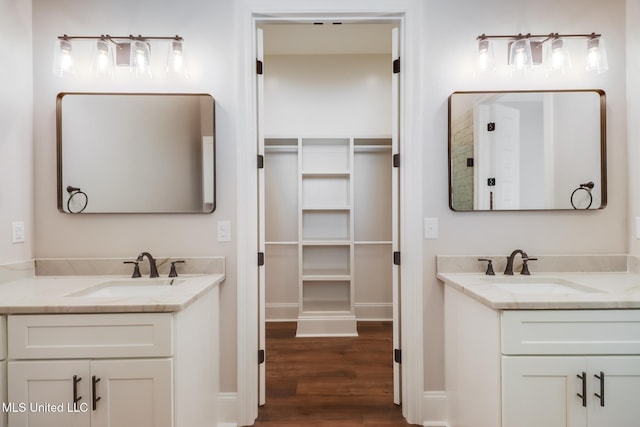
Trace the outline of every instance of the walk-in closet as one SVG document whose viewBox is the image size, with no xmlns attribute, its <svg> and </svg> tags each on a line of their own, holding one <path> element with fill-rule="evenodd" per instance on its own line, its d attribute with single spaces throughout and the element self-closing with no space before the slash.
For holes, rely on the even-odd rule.
<svg viewBox="0 0 640 427">
<path fill-rule="evenodd" d="M 394 204 L 393 179 L 393 90 L 392 25 L 384 23 L 352 24 L 324 22 L 312 23 L 264 25 L 264 86 L 262 123 L 264 152 L 265 321 L 297 321 L 297 336 L 356 336 L 358 321 L 393 319 L 393 208 Z"/>
</svg>

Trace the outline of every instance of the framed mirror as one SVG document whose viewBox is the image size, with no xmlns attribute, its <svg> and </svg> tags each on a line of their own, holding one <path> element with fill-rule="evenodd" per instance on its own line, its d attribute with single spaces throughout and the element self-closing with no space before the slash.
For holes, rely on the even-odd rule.
<svg viewBox="0 0 640 427">
<path fill-rule="evenodd" d="M 600 90 L 559 90 L 555 91 L 481 92 L 454 92 L 448 101 L 449 205 L 455 211 L 603 209 L 607 201 L 606 178 L 606 130 L 605 93 Z"/>
<path fill-rule="evenodd" d="M 66 213 L 212 213 L 215 208 L 215 101 L 209 94 L 142 94 L 120 93 L 60 93 L 57 98 L 57 131 L 58 211 Z"/>
</svg>

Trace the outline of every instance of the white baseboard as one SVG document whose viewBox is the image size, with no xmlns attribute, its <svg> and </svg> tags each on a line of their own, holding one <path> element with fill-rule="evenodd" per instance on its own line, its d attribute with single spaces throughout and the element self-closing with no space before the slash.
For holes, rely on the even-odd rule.
<svg viewBox="0 0 640 427">
<path fill-rule="evenodd" d="M 230 392 L 224 393 L 219 393 L 218 406 L 219 410 L 217 427 L 238 427 L 238 395 L 234 392 Z"/>
<path fill-rule="evenodd" d="M 447 412 L 447 399 L 446 392 L 442 391 L 429 391 L 423 393 L 423 400 L 422 419 L 424 420 L 423 425 L 425 427 L 450 427 L 446 420 L 448 419 Z"/>
<path fill-rule="evenodd" d="M 355 303 L 354 305 L 356 317 L 358 321 L 393 321 L 393 307 L 392 303 Z"/>
</svg>

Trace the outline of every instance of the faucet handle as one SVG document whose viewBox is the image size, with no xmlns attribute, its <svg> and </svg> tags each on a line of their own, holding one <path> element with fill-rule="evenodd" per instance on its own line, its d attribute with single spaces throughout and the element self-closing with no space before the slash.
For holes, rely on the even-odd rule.
<svg viewBox="0 0 640 427">
<path fill-rule="evenodd" d="M 185 263 L 185 261 L 183 260 L 178 260 L 176 261 L 172 261 L 171 263 L 170 272 L 168 277 L 177 277 L 178 275 L 177 273 L 175 264 L 178 263 Z"/>
<path fill-rule="evenodd" d="M 521 275 L 530 275 L 530 272 L 528 268 L 528 261 L 535 261 L 539 259 L 532 257 L 524 256 L 523 259 L 523 264 L 521 272 Z"/>
<path fill-rule="evenodd" d="M 493 260 L 492 259 L 484 258 L 479 258 L 478 261 L 484 262 L 488 262 L 487 267 L 485 274 L 486 275 L 495 275 L 495 273 L 493 269 L 493 263 L 492 265 Z"/>
<path fill-rule="evenodd" d="M 137 278 L 141 277 L 141 275 L 139 267 L 139 262 L 137 261 L 123 261 L 124 264 L 134 264 L 134 269 L 133 273 L 131 277 L 133 278 Z"/>
</svg>

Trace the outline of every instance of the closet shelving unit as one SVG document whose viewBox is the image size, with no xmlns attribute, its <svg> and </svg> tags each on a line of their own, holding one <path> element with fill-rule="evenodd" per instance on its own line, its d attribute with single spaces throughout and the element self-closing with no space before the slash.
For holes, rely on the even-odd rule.
<svg viewBox="0 0 640 427">
<path fill-rule="evenodd" d="M 355 300 L 356 296 L 356 272 L 360 271 L 364 280 L 360 285 L 365 295 L 372 282 L 380 282 L 378 288 L 390 288 L 391 253 L 391 190 L 390 186 L 391 138 L 318 137 L 298 138 L 265 138 L 265 151 L 267 158 L 288 157 L 286 175 L 279 175 L 279 185 L 287 188 L 274 188 L 267 196 L 267 211 L 271 219 L 267 228 L 267 252 L 291 252 L 297 247 L 298 320 L 297 336 L 357 336 Z M 297 161 L 297 178 L 295 184 L 291 182 L 293 158 Z M 297 185 L 297 199 L 291 194 L 293 185 Z M 293 261 L 288 261 L 289 272 Z M 297 208 L 294 218 L 293 205 Z"/>
<path fill-rule="evenodd" d="M 354 300 L 353 273 L 354 269 L 353 220 L 352 210 L 353 202 L 353 138 L 301 138 L 299 162 L 299 237 L 299 287 L 300 301 L 297 336 L 334 335 L 357 335 Z"/>
</svg>

